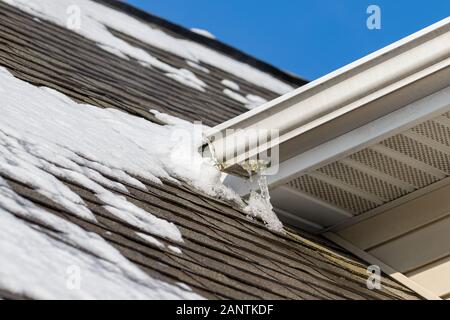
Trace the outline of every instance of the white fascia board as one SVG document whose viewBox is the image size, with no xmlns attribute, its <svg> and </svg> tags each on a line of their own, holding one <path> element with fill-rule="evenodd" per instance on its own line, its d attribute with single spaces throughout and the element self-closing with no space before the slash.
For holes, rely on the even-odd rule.
<svg viewBox="0 0 450 320">
<path fill-rule="evenodd" d="M 213 140 L 212 146 L 215 157 L 219 160 L 225 169 L 232 168 L 267 148 L 273 147 L 269 143 L 264 146 L 250 143 L 245 135 L 246 129 L 279 129 L 279 138 L 277 142 L 280 152 L 280 163 L 290 159 L 302 153 L 403 107 L 417 100 L 440 90 L 450 85 L 450 17 L 427 28 L 296 90 L 222 124 L 210 130 L 206 135 Z"/>
</svg>

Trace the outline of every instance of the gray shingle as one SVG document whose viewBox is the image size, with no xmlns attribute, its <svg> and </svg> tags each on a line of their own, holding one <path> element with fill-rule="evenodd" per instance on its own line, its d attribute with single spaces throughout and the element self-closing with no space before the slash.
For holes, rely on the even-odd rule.
<svg viewBox="0 0 450 320">
<path fill-rule="evenodd" d="M 127 258 L 153 277 L 172 283 L 183 282 L 205 297 L 216 299 L 417 299 L 416 294 L 387 278 L 383 279 L 383 290 L 367 290 L 365 263 L 322 238 L 298 232 L 283 235 L 268 231 L 261 222 L 249 220 L 243 212 L 231 204 L 211 198 L 194 190 L 186 185 L 179 185 L 166 181 L 162 186 L 140 179 L 147 186 L 148 191 L 139 190 L 128 185 L 129 194 L 123 194 L 128 200 L 156 216 L 174 222 L 182 233 L 185 242 L 181 244 L 158 238 L 163 243 L 179 246 L 183 252 L 182 256 L 154 246 L 140 239 L 135 232 L 136 228 L 117 219 L 102 207 L 103 203 L 89 191 L 71 182 L 63 181 L 83 198 L 99 222 L 94 223 L 80 219 L 27 186 L 1 173 L 17 193 L 49 211 L 101 236 L 120 251 Z M 210 86 L 206 92 L 200 92 L 173 81 L 155 69 L 143 68 L 136 62 L 123 60 L 98 48 L 94 43 L 74 33 L 47 22 L 36 22 L 26 14 L 0 2 L 0 65 L 5 67 L 17 77 L 33 84 L 53 88 L 78 101 L 101 107 L 113 107 L 152 121 L 157 121 L 148 110 L 155 109 L 189 120 L 200 120 L 209 125 L 215 125 L 246 111 L 241 104 L 222 94 L 220 81 L 225 78 L 238 83 L 244 92 L 256 94 L 269 100 L 275 98 L 276 94 L 247 82 L 210 65 L 204 65 L 212 72 L 204 74 L 188 66 L 183 59 L 116 32 L 116 35 L 148 51 L 155 57 L 176 67 L 189 69 Z M 181 37 L 187 37 L 260 68 L 296 85 L 304 82 L 216 41 L 203 39 L 186 30 L 158 18 L 134 11 L 121 3 L 117 8 L 139 16 L 149 22 Z M 20 297 L 0 289 L 0 297 L 16 299 Z"/>
</svg>

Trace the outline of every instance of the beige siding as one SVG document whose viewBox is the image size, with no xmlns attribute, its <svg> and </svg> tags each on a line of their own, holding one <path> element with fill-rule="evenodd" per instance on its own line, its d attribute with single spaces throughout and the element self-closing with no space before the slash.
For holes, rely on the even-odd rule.
<svg viewBox="0 0 450 320">
<path fill-rule="evenodd" d="M 369 253 L 383 261 L 387 264 L 395 267 L 396 270 L 404 273 L 443 258 L 450 254 L 450 217 L 449 217 L 426 226 L 376 247 L 368 251 Z"/>
<path fill-rule="evenodd" d="M 431 264 L 414 271 L 406 274 L 409 278 L 423 286 L 427 287 L 433 292 L 440 296 L 445 297 L 450 295 L 450 257 L 446 257 Z"/>
<path fill-rule="evenodd" d="M 403 273 L 418 284 L 446 299 L 450 298 L 450 186 L 446 186 L 373 217 L 337 232 L 341 237 L 398 271 Z"/>
</svg>

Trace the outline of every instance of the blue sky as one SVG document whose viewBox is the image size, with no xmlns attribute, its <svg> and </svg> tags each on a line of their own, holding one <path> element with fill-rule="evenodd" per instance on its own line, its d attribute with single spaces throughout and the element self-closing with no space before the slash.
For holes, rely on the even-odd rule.
<svg viewBox="0 0 450 320">
<path fill-rule="evenodd" d="M 362 0 L 240 0 L 129 0 L 128 2 L 152 13 L 189 28 L 195 27 L 208 30 L 221 40 L 278 67 L 311 80 L 315 79 L 442 19 L 450 15 L 450 0 L 374 0 L 370 1 Z M 368 5 L 378 5 L 381 10 L 381 30 L 369 30 L 365 24 L 369 16 L 366 12 Z"/>
</svg>

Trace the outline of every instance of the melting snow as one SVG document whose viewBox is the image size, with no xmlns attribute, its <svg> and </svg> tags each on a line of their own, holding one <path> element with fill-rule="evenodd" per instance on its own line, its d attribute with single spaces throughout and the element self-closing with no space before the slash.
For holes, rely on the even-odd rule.
<svg viewBox="0 0 450 320">
<path fill-rule="evenodd" d="M 123 197 L 109 191 L 104 187 L 111 187 L 124 192 L 128 191 L 124 185 L 110 180 L 107 175 L 141 189 L 145 189 L 144 185 L 130 175 L 134 174 L 156 182 L 161 182 L 156 176 L 170 178 L 170 174 L 164 169 L 160 162 L 166 158 L 157 158 L 158 149 L 163 154 L 170 153 L 170 147 L 156 139 L 166 139 L 171 131 L 163 127 L 147 127 L 148 122 L 142 119 L 131 117 L 124 113 L 110 109 L 106 110 L 86 105 L 77 104 L 62 94 L 47 88 L 38 88 L 15 78 L 4 69 L 0 67 L 0 93 L 2 97 L 2 116 L 0 120 L 0 168 L 3 174 L 27 184 L 80 217 L 91 220 L 95 219 L 81 198 L 62 183 L 56 177 L 73 181 L 94 192 L 99 199 L 108 204 L 105 208 L 119 218 L 147 232 L 182 242 L 180 231 L 173 224 L 153 216 L 129 202 Z M 144 131 L 154 139 L 153 143 L 141 136 Z"/>
<path fill-rule="evenodd" d="M 156 217 L 131 203 L 125 197 L 107 190 L 111 189 L 127 194 L 127 184 L 145 191 L 145 186 L 133 176 L 139 177 L 158 183 L 164 178 L 175 182 L 180 179 L 210 195 L 243 203 L 236 194 L 221 183 L 221 173 L 197 152 L 203 141 L 204 127 L 169 116 L 154 112 L 156 116 L 168 125 L 161 126 L 114 109 L 103 109 L 83 104 L 78 104 L 59 92 L 46 88 L 40 88 L 15 78 L 5 68 L 0 68 L 0 92 L 2 113 L 0 119 L 0 169 L 3 175 L 29 185 L 38 192 L 54 201 L 82 219 L 94 221 L 95 217 L 81 198 L 64 184 L 60 179 L 74 182 L 91 191 L 106 204 L 104 208 L 121 219 L 147 233 L 181 242 L 181 234 L 174 224 Z M 15 193 L 2 178 L 0 184 L 0 253 L 2 257 L 0 272 L 0 286 L 10 291 L 37 298 L 133 298 L 174 299 L 199 298 L 194 294 L 151 278 L 129 262 L 99 236 L 88 232 L 35 206 Z M 72 290 L 67 285 L 67 271 L 69 266 L 76 266 L 82 273 L 81 289 Z M 250 215 L 259 215 L 258 210 L 257 199 L 252 199 L 247 209 Z M 51 231 L 25 223 L 22 219 L 31 219 L 49 227 Z M 179 247 L 167 248 L 180 254 Z M 147 235 L 146 240 L 155 242 Z"/>
<path fill-rule="evenodd" d="M 99 108 L 74 102 L 62 94 L 47 88 L 39 88 L 15 78 L 5 68 L 0 68 L 0 89 L 2 117 L 0 117 L 0 169 L 2 174 L 26 184 L 83 219 L 94 221 L 95 217 L 80 197 L 58 179 L 63 179 L 75 182 L 94 192 L 112 214 L 146 232 L 175 241 L 182 241 L 181 234 L 174 224 L 158 218 L 129 202 L 125 197 L 109 191 L 106 187 L 126 193 L 125 183 L 144 190 L 144 185 L 131 175 L 135 175 L 160 183 L 158 176 L 173 180 L 172 176 L 183 178 L 207 193 L 233 198 L 233 193 L 222 186 L 216 186 L 220 180 L 218 171 L 207 164 L 199 154 L 178 166 L 175 149 L 180 148 L 184 154 L 198 145 L 190 144 L 181 146 L 176 134 L 185 134 L 188 130 L 192 131 L 192 124 L 169 116 L 158 115 L 172 125 L 160 126 L 116 110 Z M 2 258 L 0 277 L 1 287 L 32 297 L 45 298 L 189 298 L 181 290 L 148 278 L 99 237 L 89 233 L 38 208 L 15 193 L 2 178 L 0 200 L 1 215 L 0 250 Z M 81 291 L 69 291 L 62 282 L 66 279 L 66 268 L 70 265 L 77 265 L 83 273 L 84 285 Z M 18 216 L 39 221 L 63 233 L 47 235 L 17 219 L 11 212 Z M 97 256 L 87 255 L 70 245 L 74 245 Z"/>
<path fill-rule="evenodd" d="M 115 36 L 109 31 L 107 27 L 113 28 L 139 38 L 148 37 L 149 35 L 143 36 L 141 28 L 145 27 L 154 31 L 158 42 L 161 31 L 154 29 L 139 21 L 115 10 L 89 0 L 1 0 L 20 9 L 43 19 L 49 20 L 66 28 L 69 21 L 77 18 L 73 14 L 77 10 L 72 11 L 67 9 L 75 7 L 79 8 L 80 18 L 80 28 L 71 28 L 71 29 L 96 42 L 100 48 L 127 60 L 131 57 L 139 61 L 143 66 L 150 67 L 154 67 L 166 73 L 167 76 L 181 83 L 204 92 L 205 83 L 199 79 L 191 72 L 185 69 L 177 69 L 157 59 L 142 49 L 135 47 Z M 178 48 L 169 43 L 167 48 L 179 55 L 185 48 Z"/>
<path fill-rule="evenodd" d="M 138 232 L 137 235 L 148 242 L 149 243 L 154 245 L 160 248 L 164 248 L 165 247 L 164 244 L 160 242 L 160 241 L 153 237 L 149 235 L 141 233 Z"/>
<path fill-rule="evenodd" d="M 246 97 L 248 101 L 247 108 L 252 109 L 260 106 L 267 102 L 267 100 L 259 96 L 251 94 L 246 95 Z"/>
<path fill-rule="evenodd" d="M 60 179 L 74 182 L 95 193 L 98 198 L 105 203 L 104 208 L 121 219 L 147 233 L 179 242 L 183 241 L 181 234 L 174 224 L 156 217 L 131 203 L 123 196 L 108 189 L 127 194 L 127 184 L 145 191 L 145 187 L 134 175 L 160 184 L 161 177 L 177 182 L 174 178 L 180 179 L 212 196 L 230 200 L 245 206 L 236 193 L 221 183 L 221 174 L 208 159 L 203 158 L 197 151 L 203 143 L 204 127 L 154 111 L 155 116 L 168 125 L 162 126 L 114 109 L 103 109 L 88 105 L 75 103 L 65 95 L 51 89 L 37 87 L 13 77 L 5 68 L 0 68 L 0 91 L 2 115 L 0 119 L 0 169 L 3 175 L 23 183 L 85 220 L 95 221 L 95 217 L 80 197 L 63 183 Z M 73 298 L 186 298 L 182 293 L 170 287 L 144 276 L 101 239 L 36 207 L 16 194 L 2 178 L 0 198 L 0 253 L 2 260 L 0 271 L 0 286 L 31 297 L 48 298 L 62 297 Z M 86 286 L 80 291 L 69 291 L 63 284 L 67 265 L 78 265 L 83 271 Z M 33 218 L 64 233 L 50 236 L 14 217 Z M 141 237 L 154 244 L 160 242 L 151 236 L 139 233 Z M 94 252 L 96 256 L 87 255 L 70 245 L 74 244 L 87 252 Z M 174 252 L 182 253 L 178 247 L 167 247 Z"/>
<path fill-rule="evenodd" d="M 63 94 L 47 88 L 39 88 L 15 78 L 5 68 L 0 68 L 0 95 L 2 99 L 2 116 L 0 120 L 0 164 L 3 173 L 30 185 L 38 191 L 83 218 L 94 219 L 81 198 L 54 177 L 62 178 L 78 183 L 95 193 L 99 199 L 108 204 L 107 209 L 113 214 L 144 231 L 166 237 L 176 241 L 181 241 L 181 236 L 176 227 L 172 224 L 155 217 L 129 202 L 125 198 L 109 191 L 104 187 L 111 187 L 126 193 L 125 183 L 144 190 L 145 186 L 132 176 L 138 176 L 160 184 L 160 177 L 177 182 L 174 178 L 183 180 L 210 195 L 240 202 L 239 197 L 220 182 L 221 174 L 210 162 L 199 154 L 197 150 L 203 143 L 203 127 L 166 115 L 155 112 L 157 117 L 169 125 L 161 126 L 114 109 L 102 109 L 92 106 L 75 103 Z M 122 183 L 115 182 L 107 177 L 114 178 Z"/>
<path fill-rule="evenodd" d="M 251 217 L 259 218 L 264 221 L 268 229 L 279 232 L 283 232 L 283 226 L 279 219 L 273 211 L 273 207 L 271 204 L 269 199 L 265 199 L 261 194 L 255 191 L 252 191 L 249 198 L 248 203 L 244 210 Z"/>
<path fill-rule="evenodd" d="M 230 73 L 238 77 L 277 93 L 282 94 L 292 91 L 293 87 L 270 75 L 246 64 L 192 41 L 176 38 L 168 34 L 126 14 L 89 0 L 1 0 L 40 18 L 49 20 L 61 26 L 66 27 L 69 18 L 74 19 L 67 12 L 69 7 L 77 6 L 80 10 L 81 15 L 80 28 L 75 31 L 96 42 L 103 48 L 122 57 L 126 55 L 159 69 L 174 68 L 158 60 L 142 49 L 134 47 L 110 33 L 107 28 L 111 28 L 129 35 L 141 41 L 170 52 L 186 59 L 196 62 L 201 61 Z M 188 78 L 184 72 L 177 69 L 169 73 L 175 80 L 183 79 L 183 83 L 191 82 L 192 74 Z M 198 83 L 191 86 L 199 89 Z"/>
<path fill-rule="evenodd" d="M 197 63 L 189 60 L 186 60 L 186 63 L 193 68 L 194 68 L 208 74 L 210 73 L 210 70 L 205 67 L 204 67 Z"/>
<path fill-rule="evenodd" d="M 177 254 L 182 254 L 182 252 L 180 248 L 173 246 L 168 246 L 168 249 Z"/>
<path fill-rule="evenodd" d="M 87 232 L 81 228 L 41 209 L 12 191 L 6 182 L 0 176 L 0 252 L 2 260 L 0 270 L 0 287 L 4 290 L 23 295 L 29 298 L 45 299 L 201 299 L 186 286 L 172 285 L 150 277 L 125 258 L 114 248 L 96 234 Z M 51 229 L 44 228 L 24 221 L 30 219 Z"/>
<path fill-rule="evenodd" d="M 235 91 L 239 91 L 240 89 L 239 85 L 236 83 L 230 80 L 226 79 L 225 79 L 221 81 L 222 84 L 227 87 Z"/>
<path fill-rule="evenodd" d="M 179 282 L 175 283 L 182 288 L 189 291 L 193 291 L 192 290 L 190 287 L 183 283 Z"/>
<path fill-rule="evenodd" d="M 200 91 L 204 92 L 207 91 L 203 88 L 207 85 L 204 85 L 200 84 L 195 81 L 192 81 L 183 75 L 182 75 L 178 73 L 166 73 L 166 76 L 175 80 L 187 86 L 191 87 Z"/>
<path fill-rule="evenodd" d="M 166 248 L 166 246 L 161 242 L 155 238 L 146 234 L 141 233 L 137 232 L 136 234 L 140 237 L 145 240 L 149 243 L 154 245 L 157 247 L 162 248 Z M 182 254 L 182 250 L 179 248 L 168 244 L 167 249 L 177 254 Z"/>
<path fill-rule="evenodd" d="M 233 91 L 229 89 L 224 89 L 223 92 L 225 95 L 245 105 L 247 105 L 249 102 L 245 97 L 240 94 Z"/>
<path fill-rule="evenodd" d="M 206 30 L 198 28 L 191 28 L 190 30 L 193 32 L 208 38 L 212 39 L 216 39 L 216 37 L 210 32 Z"/>
<path fill-rule="evenodd" d="M 249 109 L 253 109 L 267 102 L 268 101 L 263 98 L 255 95 L 249 94 L 244 97 L 244 96 L 236 92 L 229 89 L 225 89 L 224 88 L 223 93 L 234 100 L 235 100 L 245 105 L 245 107 Z"/>
</svg>

